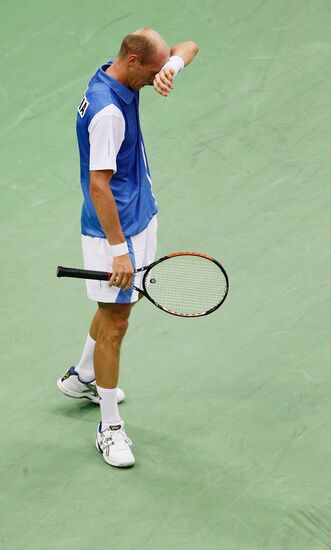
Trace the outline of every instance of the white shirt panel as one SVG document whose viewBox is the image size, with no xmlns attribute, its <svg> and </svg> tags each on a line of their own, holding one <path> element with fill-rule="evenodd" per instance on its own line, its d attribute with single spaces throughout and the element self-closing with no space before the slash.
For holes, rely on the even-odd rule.
<svg viewBox="0 0 331 550">
<path fill-rule="evenodd" d="M 90 146 L 90 170 L 100 170 L 111 169 L 115 173 L 117 169 L 116 158 L 125 136 L 125 121 L 122 112 L 112 103 L 99 111 L 92 119 L 88 127 Z"/>
</svg>

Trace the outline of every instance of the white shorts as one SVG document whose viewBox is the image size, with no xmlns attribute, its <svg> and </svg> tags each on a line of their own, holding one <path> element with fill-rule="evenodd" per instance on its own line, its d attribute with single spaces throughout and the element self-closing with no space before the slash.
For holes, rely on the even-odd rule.
<svg viewBox="0 0 331 550">
<path fill-rule="evenodd" d="M 135 269 L 148 265 L 154 261 L 156 253 L 157 241 L 156 235 L 157 231 L 157 216 L 155 215 L 144 230 L 137 235 L 126 238 L 132 263 Z M 110 247 L 106 238 L 93 237 L 82 235 L 82 245 L 85 269 L 112 272 L 112 266 L 113 258 L 110 252 Z M 132 303 L 138 300 L 138 292 L 132 288 L 126 291 L 114 286 L 110 287 L 107 281 L 86 280 L 87 294 L 89 299 L 104 303 Z M 139 273 L 134 276 L 133 284 L 141 289 L 143 273 Z"/>
</svg>

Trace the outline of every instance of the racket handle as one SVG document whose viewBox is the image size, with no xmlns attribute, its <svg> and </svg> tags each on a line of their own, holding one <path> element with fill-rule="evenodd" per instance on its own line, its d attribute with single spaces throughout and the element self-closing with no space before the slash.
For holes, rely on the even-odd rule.
<svg viewBox="0 0 331 550">
<path fill-rule="evenodd" d="M 87 279 L 100 280 L 105 280 L 105 281 L 109 280 L 112 274 L 107 272 L 101 271 L 86 270 L 82 269 L 69 268 L 61 266 L 58 266 L 57 271 L 57 277 L 67 277 Z"/>
</svg>

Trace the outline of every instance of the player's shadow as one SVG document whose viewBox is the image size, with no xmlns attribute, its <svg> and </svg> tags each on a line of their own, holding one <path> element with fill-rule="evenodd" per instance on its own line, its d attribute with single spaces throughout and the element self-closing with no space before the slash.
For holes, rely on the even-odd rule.
<svg viewBox="0 0 331 550">
<path fill-rule="evenodd" d="M 82 418 L 86 418 L 90 417 L 94 419 L 99 419 L 100 413 L 100 409 L 99 405 L 92 402 L 86 399 L 73 399 L 67 398 L 68 404 L 67 402 L 59 403 L 48 409 L 51 413 L 57 416 L 63 416 L 72 419 L 82 420 Z M 121 403 L 120 407 L 121 411 L 125 406 L 125 403 Z"/>
</svg>

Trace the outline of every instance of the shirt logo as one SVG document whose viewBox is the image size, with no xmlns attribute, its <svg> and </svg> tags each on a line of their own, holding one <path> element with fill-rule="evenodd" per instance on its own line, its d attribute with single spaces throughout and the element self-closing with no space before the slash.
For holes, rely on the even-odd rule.
<svg viewBox="0 0 331 550">
<path fill-rule="evenodd" d="M 89 104 L 85 96 L 84 96 L 78 108 L 78 112 L 81 118 L 83 118 L 84 115 Z"/>
</svg>

